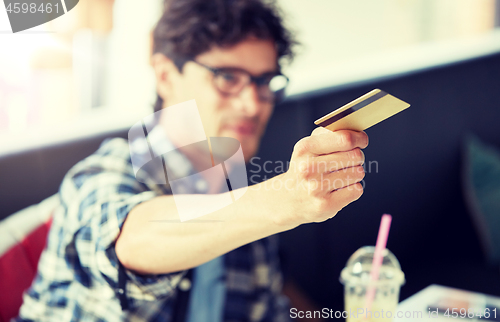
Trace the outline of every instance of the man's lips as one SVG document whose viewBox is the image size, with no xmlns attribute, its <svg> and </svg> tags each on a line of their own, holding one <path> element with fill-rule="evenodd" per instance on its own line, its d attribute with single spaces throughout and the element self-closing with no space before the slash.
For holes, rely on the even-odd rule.
<svg viewBox="0 0 500 322">
<path fill-rule="evenodd" d="M 225 127 L 230 130 L 238 133 L 242 135 L 254 135 L 257 131 L 257 124 L 253 123 L 236 123 L 238 124 L 234 124 L 226 125 Z"/>
</svg>

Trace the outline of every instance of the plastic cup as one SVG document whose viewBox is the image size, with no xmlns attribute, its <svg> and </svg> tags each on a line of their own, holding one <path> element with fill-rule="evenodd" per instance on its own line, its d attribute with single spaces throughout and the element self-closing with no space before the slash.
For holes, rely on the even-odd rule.
<svg viewBox="0 0 500 322">
<path fill-rule="evenodd" d="M 375 248 L 374 246 L 364 246 L 357 250 L 348 260 L 346 266 L 341 272 L 340 281 L 344 286 L 344 292 L 345 310 L 347 314 L 347 322 L 369 321 L 378 322 L 390 322 L 396 314 L 396 310 L 399 300 L 399 296 L 400 288 L 405 282 L 404 274 L 396 257 L 388 249 L 384 249 L 383 254 L 383 259 L 379 274 L 379 279 L 375 281 L 370 281 L 370 274 Z M 366 294 L 369 287 L 375 288 L 375 296 L 370 309 L 366 309 Z"/>
</svg>

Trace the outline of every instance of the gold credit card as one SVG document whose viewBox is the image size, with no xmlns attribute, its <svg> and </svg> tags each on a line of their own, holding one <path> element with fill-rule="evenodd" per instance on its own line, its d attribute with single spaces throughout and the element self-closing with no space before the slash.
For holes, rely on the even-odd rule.
<svg viewBox="0 0 500 322">
<path fill-rule="evenodd" d="M 345 105 L 315 121 L 316 125 L 324 127 L 332 131 L 341 130 L 349 130 L 362 131 L 408 108 L 411 105 L 379 89 L 374 89 L 368 93 Z"/>
</svg>

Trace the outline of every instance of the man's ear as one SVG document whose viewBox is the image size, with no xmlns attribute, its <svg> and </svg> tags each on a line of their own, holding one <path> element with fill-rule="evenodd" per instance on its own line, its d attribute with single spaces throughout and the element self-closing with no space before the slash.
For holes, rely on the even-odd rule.
<svg viewBox="0 0 500 322">
<path fill-rule="evenodd" d="M 177 78 L 179 73 L 177 68 L 171 59 L 160 53 L 155 53 L 151 58 L 151 63 L 153 67 L 155 73 L 157 92 L 164 100 L 169 97 L 172 91 L 172 82 L 176 76 Z"/>
</svg>

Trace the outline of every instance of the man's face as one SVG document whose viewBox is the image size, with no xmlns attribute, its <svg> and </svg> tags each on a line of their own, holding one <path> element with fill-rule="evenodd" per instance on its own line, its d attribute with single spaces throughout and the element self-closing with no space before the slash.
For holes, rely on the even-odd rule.
<svg viewBox="0 0 500 322">
<path fill-rule="evenodd" d="M 196 101 L 207 137 L 231 137 L 237 139 L 241 144 L 246 161 L 256 154 L 262 136 L 273 109 L 273 103 L 260 100 L 257 91 L 257 86 L 253 82 L 243 88 L 239 94 L 229 95 L 220 92 L 213 83 L 214 74 L 209 70 L 192 61 L 185 64 L 181 74 L 176 68 L 166 67 L 167 72 L 164 78 L 158 78 L 159 73 L 157 69 L 158 92 L 164 99 L 166 107 L 193 99 Z M 249 38 L 230 48 L 222 48 L 216 47 L 194 58 L 197 62 L 212 68 L 236 68 L 244 70 L 254 76 L 277 71 L 277 55 L 273 41 L 267 40 L 261 40 L 254 38 Z M 173 131 L 177 133 L 188 130 L 193 125 L 183 124 L 178 120 L 163 120 L 167 132 Z M 168 60 L 166 64 L 172 64 Z"/>
</svg>

